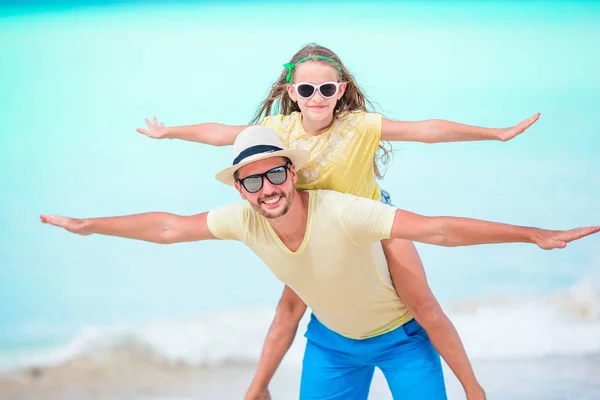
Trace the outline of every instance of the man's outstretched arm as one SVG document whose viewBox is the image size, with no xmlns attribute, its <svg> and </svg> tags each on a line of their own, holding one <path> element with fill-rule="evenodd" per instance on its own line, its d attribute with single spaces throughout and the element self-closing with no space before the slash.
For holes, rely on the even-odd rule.
<svg viewBox="0 0 600 400">
<path fill-rule="evenodd" d="M 183 216 L 160 212 L 147 213 L 112 217 L 80 219 L 51 215 L 40 215 L 41 222 L 63 228 L 70 232 L 81 235 L 99 234 L 133 239 L 156 243 L 165 244 L 213 239 L 215 238 L 208 228 L 207 221 L 208 212 L 189 216 Z"/>
<path fill-rule="evenodd" d="M 567 243 L 577 240 L 600 231 L 600 226 L 585 227 L 568 230 L 548 230 L 537 228 L 512 225 L 468 218 L 454 217 L 428 217 L 397 209 L 391 231 L 391 238 L 405 239 L 413 241 L 448 247 L 503 243 L 533 243 L 546 250 L 566 247 Z"/>
</svg>

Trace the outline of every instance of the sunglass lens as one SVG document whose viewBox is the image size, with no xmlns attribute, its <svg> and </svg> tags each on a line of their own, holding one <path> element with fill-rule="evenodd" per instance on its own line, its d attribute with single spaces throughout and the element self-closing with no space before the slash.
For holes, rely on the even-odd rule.
<svg viewBox="0 0 600 400">
<path fill-rule="evenodd" d="M 287 174 L 285 168 L 278 168 L 275 170 L 270 171 L 267 173 L 267 177 L 270 182 L 275 185 L 280 185 L 284 183 L 285 182 L 287 178 Z"/>
<path fill-rule="evenodd" d="M 323 97 L 328 98 L 332 97 L 336 94 L 337 90 L 337 89 L 336 85 L 332 84 L 325 84 L 320 87 L 320 92 Z"/>
<path fill-rule="evenodd" d="M 302 97 L 307 98 L 312 96 L 314 92 L 315 88 L 313 86 L 305 84 L 302 84 L 297 87 L 298 94 Z"/>
<path fill-rule="evenodd" d="M 251 193 L 255 193 L 259 191 L 262 187 L 262 177 L 258 176 L 251 176 L 253 177 L 248 177 L 243 180 L 243 185 L 247 191 Z"/>
</svg>

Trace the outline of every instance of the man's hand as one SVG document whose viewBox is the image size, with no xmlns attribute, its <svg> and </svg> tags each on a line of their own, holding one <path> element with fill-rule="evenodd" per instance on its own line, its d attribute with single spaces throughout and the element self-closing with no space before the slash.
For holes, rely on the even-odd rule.
<svg viewBox="0 0 600 400">
<path fill-rule="evenodd" d="M 480 386 L 478 386 L 473 389 L 466 389 L 466 394 L 467 400 L 485 400 L 487 399 L 485 390 Z"/>
<path fill-rule="evenodd" d="M 47 215 L 41 215 L 40 219 L 42 223 L 53 225 L 64 229 L 72 233 L 83 235 L 89 235 L 92 233 L 86 225 L 85 220 L 66 217 L 61 216 Z"/>
<path fill-rule="evenodd" d="M 536 244 L 541 248 L 545 250 L 551 250 L 557 248 L 564 248 L 570 242 L 600 232 L 600 226 L 594 227 L 586 227 L 573 229 L 565 231 L 559 231 L 541 230 L 539 234 L 534 239 Z"/>
<path fill-rule="evenodd" d="M 512 139 L 523 132 L 539 119 L 540 113 L 538 112 L 532 116 L 516 125 L 508 128 L 500 129 L 499 128 L 498 139 L 502 141 L 507 141 Z"/>
<path fill-rule="evenodd" d="M 271 400 L 271 396 L 269 392 L 268 388 L 264 390 L 253 390 L 251 387 L 246 394 L 246 395 L 243 400 Z"/>
</svg>

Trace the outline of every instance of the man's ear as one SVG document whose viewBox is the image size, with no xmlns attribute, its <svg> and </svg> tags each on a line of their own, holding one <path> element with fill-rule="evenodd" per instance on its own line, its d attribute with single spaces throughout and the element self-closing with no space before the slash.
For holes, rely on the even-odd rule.
<svg viewBox="0 0 600 400">
<path fill-rule="evenodd" d="M 297 180 L 297 176 L 295 166 L 292 164 L 289 169 L 290 171 L 290 175 L 293 183 L 296 184 Z"/>
<path fill-rule="evenodd" d="M 237 180 L 236 182 L 235 180 L 235 187 L 238 191 L 240 195 L 243 200 L 247 200 L 246 199 L 243 188 L 242 187 Z"/>
</svg>

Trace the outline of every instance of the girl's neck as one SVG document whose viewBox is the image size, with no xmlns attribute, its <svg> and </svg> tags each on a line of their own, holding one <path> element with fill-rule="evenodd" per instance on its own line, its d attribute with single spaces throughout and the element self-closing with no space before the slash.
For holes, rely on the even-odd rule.
<svg viewBox="0 0 600 400">
<path fill-rule="evenodd" d="M 332 113 L 327 119 L 314 121 L 309 120 L 303 116 L 301 122 L 304 129 L 307 134 L 312 135 L 318 135 L 322 133 L 330 126 L 333 121 L 334 117 Z"/>
</svg>

